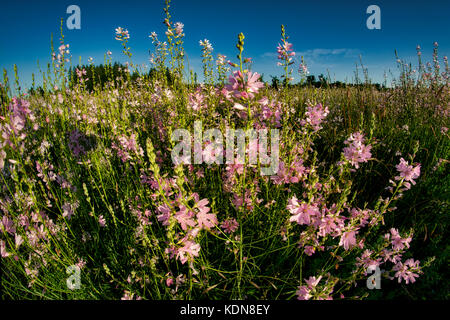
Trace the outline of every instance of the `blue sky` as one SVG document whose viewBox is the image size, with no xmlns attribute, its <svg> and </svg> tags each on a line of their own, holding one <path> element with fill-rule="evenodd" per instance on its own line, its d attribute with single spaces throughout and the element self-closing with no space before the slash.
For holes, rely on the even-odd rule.
<svg viewBox="0 0 450 320">
<path fill-rule="evenodd" d="M 370 77 L 377 82 L 382 82 L 384 71 L 396 73 L 394 48 L 401 58 L 416 64 L 416 46 L 421 45 L 424 60 L 431 61 L 434 40 L 439 43 L 440 57 L 450 54 L 450 28 L 448 24 L 450 0 L 408 1 L 363 0 L 357 1 L 331 1 L 321 0 L 313 1 L 293 0 L 277 1 L 255 0 L 239 1 L 173 0 L 171 8 L 172 21 L 185 23 L 185 47 L 191 68 L 201 74 L 201 62 L 199 40 L 208 38 L 214 47 L 214 55 L 225 54 L 234 61 L 237 51 L 235 46 L 238 33 L 243 32 L 246 38 L 244 56 L 253 58 L 253 70 L 263 74 L 266 81 L 270 80 L 270 75 L 279 75 L 283 72 L 276 64 L 276 47 L 280 39 L 280 25 L 284 24 L 298 58 L 302 54 L 313 75 L 330 73 L 332 80 L 351 81 L 360 55 L 364 64 L 368 68 Z M 114 29 L 119 26 L 128 29 L 130 33 L 129 45 L 133 54 L 133 62 L 148 65 L 149 51 L 154 49 L 148 36 L 153 30 L 163 39 L 164 0 L 129 0 L 125 1 L 107 0 L 90 1 L 80 0 L 44 1 L 19 0 L 1 4 L 0 25 L 3 35 L 0 45 L 0 69 L 7 68 L 11 80 L 13 76 L 13 63 L 17 64 L 22 85 L 27 88 L 31 83 L 31 72 L 35 73 L 38 79 L 37 59 L 44 70 L 50 59 L 50 36 L 53 32 L 56 48 L 59 36 L 60 18 L 64 19 L 65 42 L 70 44 L 72 63 L 76 65 L 81 55 L 82 63 L 87 63 L 88 57 L 93 57 L 95 63 L 103 63 L 104 54 L 109 50 L 113 52 L 113 61 L 127 61 L 121 52 L 120 43 L 114 39 Z M 68 30 L 66 26 L 66 8 L 73 3 L 81 8 L 81 30 Z M 369 30 L 366 26 L 366 8 L 373 3 L 381 8 L 381 30 Z M 299 79 L 298 73 L 294 70 L 295 80 Z"/>
</svg>

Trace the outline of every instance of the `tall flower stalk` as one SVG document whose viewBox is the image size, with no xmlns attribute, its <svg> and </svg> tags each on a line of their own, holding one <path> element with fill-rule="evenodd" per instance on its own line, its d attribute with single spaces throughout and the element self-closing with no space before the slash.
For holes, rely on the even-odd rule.
<svg viewBox="0 0 450 320">
<path fill-rule="evenodd" d="M 203 71 L 204 79 L 205 83 L 209 85 L 213 85 L 214 81 L 213 76 L 213 58 L 212 54 L 213 48 L 211 44 L 208 39 L 203 39 L 205 40 L 200 40 L 199 43 L 202 49 L 202 55 L 201 53 L 203 67 Z"/>
<path fill-rule="evenodd" d="M 289 37 L 286 34 L 284 25 L 281 25 L 281 44 L 278 45 L 277 50 L 278 54 L 278 58 L 281 62 L 276 63 L 280 66 L 284 68 L 284 75 L 282 75 L 284 87 L 289 86 L 289 82 L 293 80 L 292 75 L 292 69 L 289 67 L 294 64 L 293 58 L 292 57 L 296 55 L 292 48 L 293 45 L 287 41 Z"/>
</svg>

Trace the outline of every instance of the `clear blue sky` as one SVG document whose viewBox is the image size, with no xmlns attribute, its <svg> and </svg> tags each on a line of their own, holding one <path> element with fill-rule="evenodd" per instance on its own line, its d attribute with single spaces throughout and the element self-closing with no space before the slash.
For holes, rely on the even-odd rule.
<svg viewBox="0 0 450 320">
<path fill-rule="evenodd" d="M 360 55 L 373 80 L 382 82 L 384 70 L 396 72 L 394 50 L 398 51 L 400 57 L 416 64 L 416 45 L 421 45 L 424 59 L 430 62 L 434 40 L 439 43 L 441 57 L 450 53 L 450 29 L 449 24 L 450 0 L 406 1 L 367 0 L 353 1 L 299 0 L 271 1 L 263 0 L 241 1 L 173 0 L 171 10 L 173 23 L 179 21 L 185 24 L 185 46 L 191 68 L 201 74 L 201 62 L 199 40 L 206 38 L 210 40 L 214 48 L 214 55 L 221 53 L 235 60 L 237 33 L 242 32 L 246 35 L 244 56 L 254 58 L 253 70 L 264 74 L 266 82 L 272 75 L 279 75 L 283 72 L 276 64 L 276 47 L 280 38 L 280 25 L 284 24 L 295 52 L 304 57 L 312 75 L 330 72 L 332 79 L 351 81 Z M 22 86 L 28 87 L 31 83 L 31 72 L 37 73 L 37 59 L 44 70 L 50 59 L 50 34 L 54 34 L 56 47 L 58 43 L 60 19 L 64 17 L 64 31 L 66 43 L 70 44 L 73 64 L 77 64 L 81 55 L 83 63 L 87 63 L 88 57 L 94 57 L 94 63 L 103 63 L 103 56 L 107 50 L 112 51 L 114 61 L 127 61 L 121 52 L 120 43 L 114 39 L 114 29 L 119 26 L 129 30 L 131 37 L 129 42 L 135 63 L 149 63 L 149 49 L 154 50 L 148 35 L 154 30 L 163 39 L 164 0 L 158 0 L 107 0 L 87 1 L 83 0 L 35 1 L 18 0 L 2 3 L 0 14 L 0 25 L 3 35 L 0 45 L 0 69 L 7 68 L 11 80 L 14 63 L 18 65 Z M 369 30 L 366 26 L 366 7 L 376 3 L 381 9 L 381 30 Z M 78 5 L 81 10 L 81 30 L 68 30 L 65 23 L 68 16 L 65 9 L 72 4 Z"/>
</svg>

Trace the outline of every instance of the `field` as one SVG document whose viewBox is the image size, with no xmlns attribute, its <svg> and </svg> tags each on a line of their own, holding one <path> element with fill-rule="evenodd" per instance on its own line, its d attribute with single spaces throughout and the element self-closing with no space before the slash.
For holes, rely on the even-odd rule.
<svg viewBox="0 0 450 320">
<path fill-rule="evenodd" d="M 406 299 L 415 300 L 448 299 L 449 288 L 448 259 L 448 235 L 450 188 L 449 161 L 449 74 L 447 58 L 440 58 L 435 44 L 432 64 L 420 61 L 416 69 L 399 59 L 400 77 L 390 86 L 373 85 L 367 77 L 354 84 L 333 84 L 323 79 L 316 84 L 308 80 L 306 64 L 292 66 L 293 49 L 283 26 L 277 54 L 284 73 L 281 80 L 266 84 L 245 55 L 245 35 L 237 36 L 236 57 L 213 56 L 211 43 L 202 39 L 203 83 L 199 83 L 187 68 L 183 48 L 183 24 L 172 22 L 167 10 L 167 40 L 161 41 L 153 34 L 152 72 L 142 72 L 133 62 L 127 29 L 118 27 L 115 32 L 129 61 L 126 65 L 113 64 L 107 53 L 104 66 L 69 66 L 70 47 L 61 35 L 42 85 L 23 90 L 5 70 L 1 86 L 0 133 L 1 299 L 259 299 Z M 291 83 L 292 68 L 299 69 L 302 83 Z"/>
</svg>

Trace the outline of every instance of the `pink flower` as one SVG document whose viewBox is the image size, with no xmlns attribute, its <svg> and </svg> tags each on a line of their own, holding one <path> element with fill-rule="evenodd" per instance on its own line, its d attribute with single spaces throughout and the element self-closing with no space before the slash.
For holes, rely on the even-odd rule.
<svg viewBox="0 0 450 320">
<path fill-rule="evenodd" d="M 23 242 L 24 241 L 21 235 L 20 235 L 16 233 L 15 236 L 15 244 L 17 250 Z"/>
<path fill-rule="evenodd" d="M 210 208 L 205 206 L 209 203 L 207 199 L 203 199 L 194 206 L 197 207 L 199 211 L 197 214 L 197 219 L 198 225 L 200 228 L 204 227 L 205 229 L 209 229 L 213 227 L 218 224 L 218 222 L 215 214 L 209 214 Z"/>
<path fill-rule="evenodd" d="M 288 202 L 287 208 L 292 215 L 289 220 L 291 222 L 296 222 L 301 225 L 301 224 L 305 224 L 309 225 L 311 222 L 311 217 L 315 217 L 319 213 L 319 209 L 313 205 L 309 205 L 305 203 L 299 204 L 297 199 L 294 195 Z"/>
<path fill-rule="evenodd" d="M 316 287 L 320 281 L 322 277 L 321 275 L 317 278 L 313 276 L 312 276 L 308 278 L 310 279 L 305 279 L 307 286 L 299 286 L 297 291 L 296 293 L 298 297 L 296 298 L 299 300 L 308 300 L 312 297 L 311 292 L 315 290 Z"/>
<path fill-rule="evenodd" d="M 224 231 L 226 233 L 231 233 L 235 232 L 238 228 L 239 227 L 239 223 L 233 218 L 229 218 L 222 222 L 220 226 Z"/>
<path fill-rule="evenodd" d="M 278 171 L 276 175 L 272 175 L 270 178 L 274 184 L 280 185 L 282 184 L 289 183 L 290 181 L 289 168 L 286 168 L 284 162 L 280 160 L 279 163 L 279 167 Z"/>
<path fill-rule="evenodd" d="M 164 204 L 162 205 L 157 207 L 157 211 L 161 213 L 158 215 L 157 216 L 158 221 L 162 222 L 163 227 L 164 226 L 168 226 L 169 224 L 170 212 L 170 208 L 166 205 L 168 204 Z"/>
<path fill-rule="evenodd" d="M 299 65 L 298 72 L 301 74 L 305 75 L 309 74 L 309 71 L 306 65 L 306 64 L 303 63 Z"/>
<path fill-rule="evenodd" d="M 6 251 L 6 243 L 2 240 L 0 240 L 0 253 L 1 257 L 3 257 L 4 258 L 9 256 L 11 254 Z"/>
<path fill-rule="evenodd" d="M 134 294 L 130 293 L 130 292 L 126 290 L 125 289 L 124 294 L 121 299 L 122 300 L 133 300 L 133 298 Z"/>
<path fill-rule="evenodd" d="M 210 143 L 212 141 L 208 141 L 202 153 L 203 155 L 203 160 L 206 164 L 219 163 L 220 163 L 221 160 L 223 156 L 223 147 L 220 146 L 222 145 Z"/>
<path fill-rule="evenodd" d="M 296 292 L 298 301 L 299 300 L 308 300 L 313 296 L 310 294 L 311 290 L 306 286 L 299 286 L 297 291 Z"/>
<path fill-rule="evenodd" d="M 365 268 L 367 268 L 371 266 L 379 266 L 381 263 L 381 258 L 379 258 L 375 260 L 372 259 L 371 256 L 373 252 L 371 250 L 367 249 L 366 249 L 361 256 L 356 258 L 357 263 L 355 264 L 358 266 L 362 266 Z"/>
<path fill-rule="evenodd" d="M 0 172 L 4 167 L 4 165 L 6 157 L 7 156 L 5 151 L 4 150 L 0 150 Z"/>
<path fill-rule="evenodd" d="M 72 206 L 70 203 L 66 203 L 61 207 L 63 211 L 62 215 L 68 219 L 70 220 L 72 216 L 74 213 Z"/>
<path fill-rule="evenodd" d="M 18 223 L 26 229 L 24 230 L 27 230 L 29 226 L 29 220 L 28 216 L 27 216 L 24 214 L 20 214 L 18 217 Z"/>
<path fill-rule="evenodd" d="M 239 194 L 234 193 L 233 196 L 232 202 L 236 209 L 240 208 L 243 204 L 244 200 L 243 197 L 238 195 Z"/>
<path fill-rule="evenodd" d="M 321 129 L 321 124 L 326 117 L 329 113 L 329 111 L 328 107 L 321 106 L 323 105 L 321 104 L 316 104 L 318 105 L 312 107 L 308 107 L 306 112 L 305 115 L 306 116 L 306 120 L 302 120 L 301 123 L 303 125 L 309 124 L 312 128 L 314 132 L 315 132 Z"/>
<path fill-rule="evenodd" d="M 287 61 L 287 63 L 291 62 L 292 60 L 291 56 L 295 56 L 295 53 L 292 48 L 293 46 L 293 44 L 283 40 L 283 44 L 281 45 L 280 43 L 277 47 L 278 57 L 278 59 Z"/>
<path fill-rule="evenodd" d="M 195 93 L 190 93 L 188 99 L 189 99 L 189 103 L 188 106 L 194 110 L 197 110 L 203 108 L 207 108 L 207 106 L 205 102 L 205 98 L 202 92 L 200 86 L 196 91 Z"/>
<path fill-rule="evenodd" d="M 222 66 L 226 64 L 228 62 L 224 59 L 226 59 L 226 56 L 222 54 L 218 54 L 217 57 L 216 64 Z"/>
<path fill-rule="evenodd" d="M 341 235 L 339 246 L 343 246 L 346 251 L 356 245 L 356 237 L 355 239 L 356 232 L 357 231 L 354 230 L 345 232 Z"/>
<path fill-rule="evenodd" d="M 323 276 L 320 276 L 317 278 L 313 276 L 310 276 L 312 277 L 308 277 L 310 278 L 306 280 L 305 281 L 310 289 L 313 290 L 317 285 L 320 281 L 322 277 Z"/>
<path fill-rule="evenodd" d="M 199 42 L 200 46 L 202 46 L 204 51 L 208 52 L 212 52 L 213 50 L 213 48 L 211 44 L 208 39 L 204 39 L 203 42 L 201 39 Z"/>
<path fill-rule="evenodd" d="M 411 188 L 409 183 L 410 181 L 414 186 L 416 182 L 413 180 L 416 179 L 420 176 L 420 164 L 414 167 L 413 166 L 408 164 L 409 163 L 402 158 L 401 158 L 399 163 L 396 167 L 400 174 L 400 175 L 395 177 L 395 180 L 399 180 L 403 179 L 408 182 L 406 183 L 405 184 L 407 189 Z"/>
<path fill-rule="evenodd" d="M 232 76 L 229 77 L 229 84 L 225 88 L 229 91 L 233 91 L 234 97 L 238 99 L 243 98 L 250 99 L 254 98 L 254 94 L 258 93 L 260 88 L 264 88 L 264 83 L 259 81 L 260 75 L 257 73 L 250 72 L 246 72 L 245 71 L 243 75 L 239 70 L 234 72 Z"/>
<path fill-rule="evenodd" d="M 82 143 L 80 142 L 82 142 L 86 143 L 87 141 L 86 136 L 81 133 L 78 129 L 72 130 L 69 136 L 69 147 L 73 154 L 77 157 L 86 153 L 85 149 Z"/>
<path fill-rule="evenodd" d="M 124 29 L 120 27 L 119 27 L 115 29 L 116 33 L 116 35 L 115 39 L 121 41 L 125 40 L 130 38 L 128 30 Z"/>
<path fill-rule="evenodd" d="M 225 88 L 229 91 L 236 91 L 240 89 L 242 90 L 243 88 L 243 83 L 244 77 L 242 73 L 238 70 L 239 71 L 234 71 L 232 76 L 229 77 L 229 83 Z"/>
<path fill-rule="evenodd" d="M 249 72 L 248 73 L 247 88 L 248 92 L 253 93 L 258 93 L 259 89 L 264 87 L 264 83 L 260 82 L 259 80 L 260 76 L 258 73 L 254 72 L 255 73 Z"/>
<path fill-rule="evenodd" d="M 176 34 L 179 36 L 183 33 L 184 24 L 180 22 L 178 22 L 174 24 Z"/>
<path fill-rule="evenodd" d="M 357 132 L 351 135 L 344 143 L 349 145 L 343 149 L 344 155 L 347 161 L 348 160 L 355 168 L 359 168 L 359 163 L 363 163 L 368 161 L 371 157 L 371 145 L 366 146 L 364 143 L 364 139 L 363 134 Z"/>
<path fill-rule="evenodd" d="M 399 284 L 403 278 L 404 281 L 405 279 L 406 284 L 413 283 L 415 282 L 415 278 L 419 277 L 418 273 L 422 273 L 421 272 L 419 265 L 420 261 L 414 261 L 413 259 L 409 259 L 404 262 L 406 263 L 399 262 L 393 267 L 393 271 L 396 271 L 395 275 L 398 279 Z"/>
<path fill-rule="evenodd" d="M 3 225 L 4 230 L 12 235 L 14 235 L 16 231 L 13 220 L 8 217 L 9 216 L 4 215 L 0 223 L 0 229 L 3 229 L 1 228 Z"/>
<path fill-rule="evenodd" d="M 322 218 L 320 222 L 318 235 L 324 237 L 328 234 L 331 234 L 337 227 L 337 226 L 335 222 L 335 218 L 331 216 L 327 216 L 323 218 Z"/>
<path fill-rule="evenodd" d="M 166 286 L 169 287 L 173 285 L 174 284 L 174 280 L 173 277 L 168 277 L 166 280 Z"/>
<path fill-rule="evenodd" d="M 81 270 L 86 264 L 86 263 L 83 259 L 79 259 L 77 263 L 76 262 L 76 266 L 78 266 Z"/>
<path fill-rule="evenodd" d="M 177 257 L 181 262 L 183 265 L 191 256 L 191 258 L 199 255 L 200 248 L 199 244 L 192 241 L 188 240 L 184 242 L 184 246 L 178 250 L 177 255 Z"/>
<path fill-rule="evenodd" d="M 119 145 L 113 142 L 111 148 L 116 150 L 118 155 L 124 163 L 128 160 L 132 159 L 129 152 L 131 152 L 141 156 L 143 155 L 143 151 L 142 149 L 137 142 L 135 134 L 134 133 L 129 137 L 128 137 L 124 135 L 119 136 L 117 139 L 119 141 Z"/>
<path fill-rule="evenodd" d="M 180 209 L 175 215 L 176 220 L 180 223 L 182 229 L 186 231 L 187 230 L 187 226 L 195 227 L 196 223 L 193 218 L 194 218 L 194 213 L 190 211 L 188 211 L 186 207 L 184 205 L 180 205 Z"/>
<path fill-rule="evenodd" d="M 409 248 L 409 244 L 412 239 L 411 237 L 406 238 L 402 238 L 399 234 L 398 230 L 394 228 L 392 228 L 390 229 L 391 235 L 391 243 L 394 250 L 395 251 L 401 250 L 405 248 L 405 245 L 408 249 Z"/>
<path fill-rule="evenodd" d="M 305 246 L 305 247 L 304 251 L 306 255 L 311 256 L 315 253 L 315 247 L 311 246 Z"/>
<path fill-rule="evenodd" d="M 103 216 L 104 215 L 100 215 L 98 221 L 101 227 L 105 227 L 106 225 L 106 221 Z"/>
</svg>

